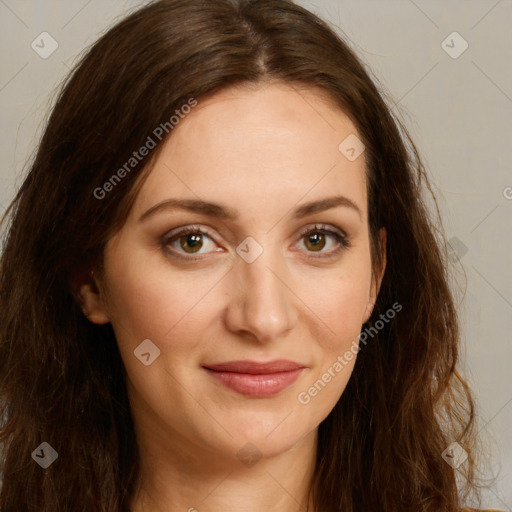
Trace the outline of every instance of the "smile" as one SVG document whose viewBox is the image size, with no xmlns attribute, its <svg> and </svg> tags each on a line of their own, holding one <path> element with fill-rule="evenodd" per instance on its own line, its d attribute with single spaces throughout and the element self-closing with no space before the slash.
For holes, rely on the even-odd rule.
<svg viewBox="0 0 512 512">
<path fill-rule="evenodd" d="M 224 363 L 213 365 L 203 367 L 212 377 L 225 386 L 234 391 L 240 394 L 257 398 L 263 398 L 275 395 L 288 387 L 295 382 L 305 367 L 296 363 L 289 361 L 276 361 L 268 363 L 258 363 L 250 361 L 235 361 L 228 363 Z"/>
</svg>

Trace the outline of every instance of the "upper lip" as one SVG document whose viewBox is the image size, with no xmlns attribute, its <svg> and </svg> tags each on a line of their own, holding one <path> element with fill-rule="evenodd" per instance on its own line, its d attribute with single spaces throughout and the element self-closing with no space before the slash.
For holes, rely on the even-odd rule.
<svg viewBox="0 0 512 512">
<path fill-rule="evenodd" d="M 305 366 L 295 362 L 287 360 L 277 360 L 266 362 L 259 362 L 247 360 L 239 360 L 209 365 L 205 365 L 204 367 L 211 370 L 222 372 L 229 372 L 249 374 L 269 374 L 296 370 L 299 369 L 306 367 Z"/>
</svg>

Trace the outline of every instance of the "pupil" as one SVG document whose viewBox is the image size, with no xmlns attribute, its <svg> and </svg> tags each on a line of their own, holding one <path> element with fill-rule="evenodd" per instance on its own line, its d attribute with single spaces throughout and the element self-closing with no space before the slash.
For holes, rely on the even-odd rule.
<svg viewBox="0 0 512 512">
<path fill-rule="evenodd" d="M 324 236 L 323 234 L 313 234 L 315 235 L 310 235 L 308 238 L 309 243 L 313 246 L 314 249 L 323 248 Z"/>
<path fill-rule="evenodd" d="M 202 244 L 201 239 L 201 235 L 197 234 L 190 234 L 185 237 L 185 242 L 183 242 L 183 236 L 182 238 L 182 242 L 181 244 L 183 249 L 187 250 L 187 248 L 191 248 L 193 249 L 197 248 L 201 248 Z"/>
</svg>

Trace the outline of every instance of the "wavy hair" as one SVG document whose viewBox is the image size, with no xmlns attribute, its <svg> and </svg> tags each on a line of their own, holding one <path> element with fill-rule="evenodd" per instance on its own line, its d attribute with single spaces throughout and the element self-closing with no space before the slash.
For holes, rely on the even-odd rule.
<svg viewBox="0 0 512 512">
<path fill-rule="evenodd" d="M 379 266 L 378 228 L 387 228 L 387 267 L 369 325 L 397 301 L 403 308 L 359 353 L 352 375 L 339 401 L 319 427 L 316 469 L 312 489 L 317 509 L 323 512 L 388 511 L 456 512 L 460 509 L 461 493 L 454 470 L 440 455 L 451 442 L 456 441 L 468 452 L 468 459 L 457 471 L 464 476 L 465 495 L 477 490 L 473 395 L 458 370 L 459 325 L 437 202 L 420 156 L 403 123 L 395 116 L 362 63 L 343 38 L 323 20 L 289 0 L 158 0 L 141 7 L 113 26 L 88 49 L 62 85 L 26 177 L 1 221 L 6 227 L 0 270 L 0 401 L 3 486 L 0 501 L 3 512 L 73 512 L 77 511 L 116 512 L 126 510 L 139 478 L 139 455 L 125 385 L 125 371 L 110 324 L 94 325 L 83 316 L 73 283 L 77 276 L 87 277 L 91 269 L 101 271 L 104 244 L 123 224 L 161 143 L 101 200 L 94 195 L 147 139 L 156 127 L 164 123 L 192 97 L 198 101 L 228 87 L 252 85 L 274 81 L 320 89 L 353 121 L 366 147 L 368 204 L 372 265 Z M 47 442 L 59 453 L 58 461 L 43 471 L 30 455 L 43 442 Z M 433 197 L 434 212 L 427 207 L 426 191 Z"/>
</svg>

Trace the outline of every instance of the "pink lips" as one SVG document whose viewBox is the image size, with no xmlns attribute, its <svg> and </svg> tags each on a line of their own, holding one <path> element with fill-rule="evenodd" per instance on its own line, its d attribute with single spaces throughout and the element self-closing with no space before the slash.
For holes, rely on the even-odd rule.
<svg viewBox="0 0 512 512">
<path fill-rule="evenodd" d="M 288 387 L 296 380 L 305 367 L 292 361 L 282 360 L 276 360 L 266 363 L 262 363 L 251 361 L 234 361 L 205 366 L 204 367 L 209 374 L 231 389 L 243 395 L 255 397 L 268 397 L 276 394 Z"/>
</svg>

